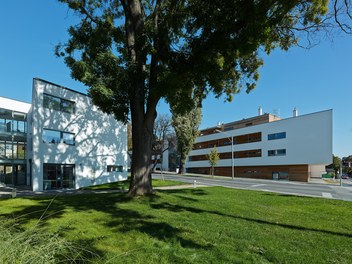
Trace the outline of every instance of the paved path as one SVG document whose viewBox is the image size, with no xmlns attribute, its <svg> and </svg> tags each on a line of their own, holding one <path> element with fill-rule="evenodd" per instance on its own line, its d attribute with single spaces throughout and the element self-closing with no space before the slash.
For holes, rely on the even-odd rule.
<svg viewBox="0 0 352 264">
<path fill-rule="evenodd" d="M 352 180 L 343 180 L 343 186 L 339 186 L 338 182 L 336 183 L 327 183 L 320 179 L 315 179 L 309 183 L 286 181 L 278 181 L 242 178 L 236 178 L 233 180 L 227 177 L 202 177 L 193 175 L 191 176 L 182 176 L 174 174 L 153 174 L 153 178 L 186 182 L 192 185 L 195 181 L 197 185 L 214 186 L 221 186 L 231 188 L 262 191 L 273 192 L 284 194 L 314 197 L 318 197 L 332 199 L 336 199 L 348 201 L 352 201 Z"/>
<path fill-rule="evenodd" d="M 274 192 L 283 194 L 316 197 L 331 199 L 336 199 L 348 201 L 352 201 L 352 180 L 344 180 L 342 187 L 337 184 L 327 183 L 318 179 L 314 180 L 313 183 L 307 183 L 284 181 L 261 180 L 257 179 L 236 178 L 233 180 L 227 177 L 204 177 L 192 175 L 190 176 L 182 176 L 174 174 L 153 174 L 153 178 L 171 180 L 184 182 L 186 184 L 184 185 L 159 187 L 155 188 L 156 190 L 179 189 L 200 187 L 209 186 L 221 186 L 229 188 Z M 16 197 L 32 196 L 37 195 L 44 195 L 48 196 L 63 195 L 85 194 L 94 193 L 108 193 L 121 192 L 121 190 L 53 190 L 35 193 L 27 189 L 23 189 L 19 188 L 16 192 Z M 12 188 L 4 187 L 0 187 L 0 198 L 7 198 L 12 197 Z"/>
<path fill-rule="evenodd" d="M 55 190 L 51 190 L 43 192 L 34 192 L 25 188 L 16 188 L 16 192 L 15 196 L 17 197 L 40 196 L 47 196 L 66 195 L 89 194 L 113 193 L 122 192 L 128 192 L 125 190 L 119 190 L 115 189 L 107 190 L 75 190 L 71 189 Z M 185 185 L 167 186 L 159 187 L 155 187 L 154 190 L 161 190 L 182 189 L 198 187 L 207 187 L 205 186 L 201 186 L 199 185 L 195 186 L 192 184 L 183 184 Z M 13 194 L 13 188 L 0 186 L 0 198 L 11 198 Z"/>
</svg>

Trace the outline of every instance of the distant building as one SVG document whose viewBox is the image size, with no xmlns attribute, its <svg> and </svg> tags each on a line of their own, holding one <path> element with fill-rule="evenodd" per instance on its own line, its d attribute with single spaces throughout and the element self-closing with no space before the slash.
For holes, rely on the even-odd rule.
<svg viewBox="0 0 352 264">
<path fill-rule="evenodd" d="M 127 130 L 126 126 L 100 111 L 92 103 L 90 97 L 84 94 L 40 79 L 34 78 L 33 83 L 32 104 L 23 103 L 18 101 L 0 97 L 0 184 L 11 185 L 30 185 L 34 191 L 69 188 L 75 189 L 87 186 L 123 180 L 127 179 Z"/>
<path fill-rule="evenodd" d="M 240 177 L 266 179 L 282 179 L 307 182 L 312 177 L 320 177 L 325 171 L 325 165 L 332 163 L 332 110 L 328 110 L 299 116 L 298 111 L 294 108 L 293 117 L 284 119 L 271 114 L 263 114 L 260 107 L 258 116 L 202 130 L 188 157 L 186 164 L 187 172 L 205 174 L 211 173 L 207 155 L 215 145 L 220 155 L 219 163 L 215 168 L 215 175 L 232 176 L 231 143 L 233 139 L 234 177 Z"/>
</svg>

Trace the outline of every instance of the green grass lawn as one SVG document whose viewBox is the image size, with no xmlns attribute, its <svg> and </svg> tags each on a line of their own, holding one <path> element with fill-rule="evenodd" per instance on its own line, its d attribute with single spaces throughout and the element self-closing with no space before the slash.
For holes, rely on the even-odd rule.
<svg viewBox="0 0 352 264">
<path fill-rule="evenodd" d="M 130 181 L 129 179 L 125 181 L 115 182 L 104 184 L 92 186 L 84 187 L 81 189 L 86 190 L 111 190 L 116 189 L 120 190 L 123 189 L 128 190 Z M 175 181 L 167 180 L 163 180 L 153 179 L 152 183 L 154 188 L 155 187 L 173 186 L 182 185 L 186 185 L 187 183 Z"/>
<path fill-rule="evenodd" d="M 91 257 L 91 261 L 99 263 L 352 263 L 352 203 L 334 200 L 291 196 L 270 193 L 229 189 L 217 187 L 159 191 L 153 197 L 129 198 L 126 194 L 120 193 L 58 196 L 43 215 L 53 197 L 40 197 L 8 199 L 0 199 L 0 217 L 5 218 L 15 218 L 19 228 L 27 229 L 37 223 L 39 218 L 43 218 L 39 227 L 54 233 L 58 233 L 65 238 L 99 255 Z"/>
</svg>

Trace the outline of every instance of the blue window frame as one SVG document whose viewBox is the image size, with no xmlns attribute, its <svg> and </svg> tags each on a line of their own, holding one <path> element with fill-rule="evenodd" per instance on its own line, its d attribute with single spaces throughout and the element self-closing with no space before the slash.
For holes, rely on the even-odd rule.
<svg viewBox="0 0 352 264">
<path fill-rule="evenodd" d="M 282 132 L 278 133 L 268 134 L 268 140 L 274 140 L 286 138 L 286 132 Z"/>
</svg>

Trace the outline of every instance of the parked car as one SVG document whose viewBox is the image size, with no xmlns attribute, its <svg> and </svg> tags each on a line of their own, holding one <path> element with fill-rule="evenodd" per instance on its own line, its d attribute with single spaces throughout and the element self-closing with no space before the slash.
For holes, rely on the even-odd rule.
<svg viewBox="0 0 352 264">
<path fill-rule="evenodd" d="M 340 177 L 343 179 L 349 179 L 349 176 L 346 174 L 344 174 Z"/>
</svg>

